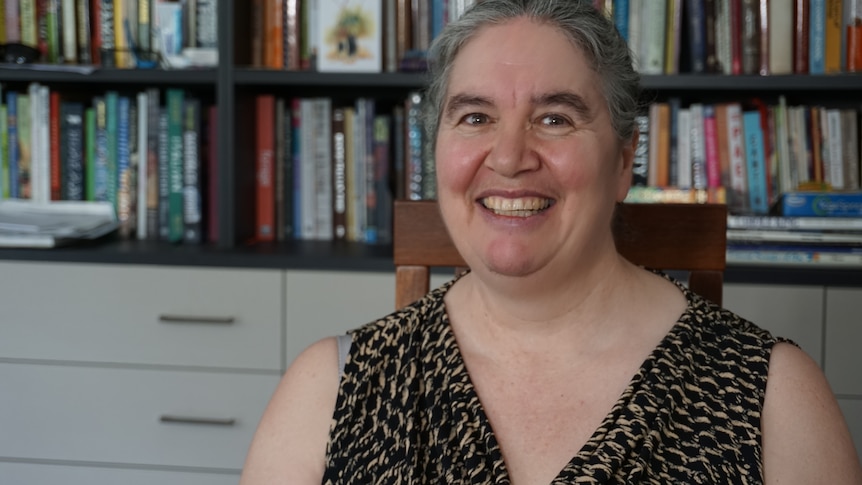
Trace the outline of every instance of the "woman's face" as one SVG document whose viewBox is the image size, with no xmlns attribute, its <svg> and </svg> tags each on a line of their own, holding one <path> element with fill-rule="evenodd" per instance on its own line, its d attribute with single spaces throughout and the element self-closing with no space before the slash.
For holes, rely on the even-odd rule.
<svg viewBox="0 0 862 485">
<path fill-rule="evenodd" d="M 452 67 L 440 123 L 436 149 L 439 203 L 453 240 L 470 267 L 510 276 L 526 276 L 546 268 L 566 271 L 598 257 L 604 251 L 613 251 L 610 223 L 616 202 L 625 198 L 631 179 L 632 143 L 622 144 L 612 129 L 610 116 L 596 76 L 580 51 L 557 29 L 521 18 L 499 25 L 486 27 L 461 49 Z"/>
</svg>

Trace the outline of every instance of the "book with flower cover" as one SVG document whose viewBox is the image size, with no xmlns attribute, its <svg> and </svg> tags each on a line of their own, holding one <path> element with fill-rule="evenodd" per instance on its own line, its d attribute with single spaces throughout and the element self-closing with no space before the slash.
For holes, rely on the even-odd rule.
<svg viewBox="0 0 862 485">
<path fill-rule="evenodd" d="M 382 72 L 382 43 L 383 19 L 381 2 L 377 0 L 354 0 L 350 1 L 330 0 L 319 0 L 315 44 L 318 50 L 317 67 L 320 72 Z"/>
</svg>

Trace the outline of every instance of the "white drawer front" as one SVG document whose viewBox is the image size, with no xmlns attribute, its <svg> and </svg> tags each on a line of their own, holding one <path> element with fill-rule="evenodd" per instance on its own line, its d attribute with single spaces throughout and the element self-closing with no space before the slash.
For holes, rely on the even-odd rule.
<svg viewBox="0 0 862 485">
<path fill-rule="evenodd" d="M 0 475 L 3 483 L 18 485 L 183 485 L 236 485 L 239 480 L 238 474 L 205 473 L 153 470 L 102 468 L 86 466 L 0 462 Z"/>
<path fill-rule="evenodd" d="M 268 375 L 102 368 L 10 363 L 0 364 L 0 426 L 0 457 L 148 465 L 187 466 L 240 470 L 253 434 L 264 409 L 280 378 L 279 374 Z M 214 421 L 212 425 L 160 421 L 163 416 Z"/>
<path fill-rule="evenodd" d="M 24 263 L 2 262 L 0 266 L 0 358 L 12 358 L 227 367 L 277 370 L 281 368 L 282 272 L 274 270 L 249 270 L 103 265 Z M 182 321 L 209 316 L 213 321 Z"/>
</svg>

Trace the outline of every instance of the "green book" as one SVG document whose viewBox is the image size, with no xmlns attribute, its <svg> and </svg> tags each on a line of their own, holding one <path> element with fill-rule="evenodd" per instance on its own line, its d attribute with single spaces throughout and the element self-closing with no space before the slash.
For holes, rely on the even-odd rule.
<svg viewBox="0 0 862 485">
<path fill-rule="evenodd" d="M 85 189 L 85 199 L 88 201 L 95 201 L 96 173 L 96 111 L 94 107 L 90 107 L 85 109 L 85 172 L 86 176 Z"/>
<path fill-rule="evenodd" d="M 115 91 L 109 91 L 105 93 L 106 125 L 107 151 L 107 199 L 112 205 L 116 212 L 118 209 L 118 184 L 119 180 L 118 165 L 118 102 L 119 94 Z"/>
<path fill-rule="evenodd" d="M 173 242 L 181 242 L 183 238 L 184 223 L 183 180 L 183 116 L 184 90 L 175 88 L 166 90 L 166 105 L 167 109 L 169 188 L 168 204 L 169 208 L 169 228 L 168 241 Z"/>
</svg>

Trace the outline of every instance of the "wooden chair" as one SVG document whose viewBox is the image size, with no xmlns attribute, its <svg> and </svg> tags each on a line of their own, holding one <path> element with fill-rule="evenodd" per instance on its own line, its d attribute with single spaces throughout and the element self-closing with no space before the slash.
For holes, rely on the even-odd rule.
<svg viewBox="0 0 862 485">
<path fill-rule="evenodd" d="M 628 260 L 647 268 L 688 273 L 688 286 L 695 292 L 720 305 L 722 301 L 723 274 L 726 264 L 726 206 L 719 204 L 622 204 L 619 208 L 615 233 L 618 249 Z M 441 217 L 436 201 L 396 201 L 394 211 L 394 261 L 396 268 L 396 308 L 400 308 L 420 298 L 429 291 L 431 267 L 463 268 L 465 264 L 449 237 Z"/>
</svg>

